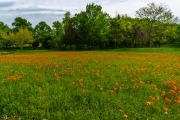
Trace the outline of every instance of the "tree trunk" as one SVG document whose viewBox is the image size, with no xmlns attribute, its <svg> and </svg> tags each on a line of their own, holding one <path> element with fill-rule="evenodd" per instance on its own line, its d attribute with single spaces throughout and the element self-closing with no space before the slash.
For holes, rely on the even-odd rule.
<svg viewBox="0 0 180 120">
<path fill-rule="evenodd" d="M 23 46 L 25 45 L 21 44 L 20 47 L 21 50 L 23 50 Z"/>
<path fill-rule="evenodd" d="M 153 47 L 153 43 L 151 38 L 150 37 L 149 43 L 149 47 L 152 48 Z"/>
</svg>

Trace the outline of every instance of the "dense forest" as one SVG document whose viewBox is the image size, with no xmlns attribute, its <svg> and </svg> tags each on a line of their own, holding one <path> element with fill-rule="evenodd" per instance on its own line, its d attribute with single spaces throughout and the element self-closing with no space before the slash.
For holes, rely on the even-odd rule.
<svg viewBox="0 0 180 120">
<path fill-rule="evenodd" d="M 86 5 L 86 10 L 79 13 L 73 15 L 69 12 L 65 12 L 62 22 L 58 21 L 53 22 L 52 27 L 48 25 L 44 20 L 40 22 L 33 28 L 31 23 L 27 20 L 21 17 L 17 17 L 12 24 L 12 28 L 8 27 L 4 22 L 0 22 L 0 49 L 14 49 L 18 48 L 22 49 L 29 44 L 33 50 L 40 47 L 44 49 L 49 49 L 72 50 L 83 50 L 106 49 L 110 49 L 126 47 L 159 47 L 164 44 L 177 44 L 180 39 L 180 26 L 178 18 L 174 16 L 170 9 L 164 4 L 160 4 L 150 3 L 136 11 L 136 17 L 134 18 L 130 17 L 126 15 L 117 14 L 114 18 L 110 17 L 106 12 L 102 11 L 102 7 L 93 3 Z"/>
</svg>

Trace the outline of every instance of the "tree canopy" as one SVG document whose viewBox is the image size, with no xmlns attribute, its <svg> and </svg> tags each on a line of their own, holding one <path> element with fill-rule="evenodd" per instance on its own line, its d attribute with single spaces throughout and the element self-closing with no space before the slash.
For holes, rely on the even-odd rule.
<svg viewBox="0 0 180 120">
<path fill-rule="evenodd" d="M 165 31 L 167 25 L 171 23 L 169 22 L 172 21 L 174 16 L 173 15 L 171 11 L 166 5 L 162 4 L 156 5 L 158 4 L 153 3 L 150 3 L 146 6 L 148 7 L 143 7 L 141 8 L 137 11 L 136 12 L 137 17 L 141 19 L 143 19 L 144 27 L 145 31 L 146 30 L 148 42 L 150 47 L 154 46 L 153 45 L 153 38 L 155 42 L 159 41 L 160 42 L 164 41 L 161 39 L 164 37 L 163 30 Z M 158 28 L 161 32 L 160 38 L 156 39 L 155 38 L 157 34 L 154 33 L 158 31 Z"/>
<path fill-rule="evenodd" d="M 103 11 L 101 5 L 96 5 L 93 3 L 87 4 L 87 5 L 85 10 L 80 12 L 73 15 L 69 11 L 65 12 L 62 22 L 58 21 L 53 21 L 52 27 L 48 25 L 44 20 L 40 22 L 33 28 L 31 23 L 26 19 L 21 17 L 17 17 L 12 24 L 13 28 L 9 28 L 7 25 L 0 21 L 0 48 L 4 49 L 8 49 L 8 47 L 17 46 L 23 49 L 25 44 L 32 44 L 32 48 L 35 49 L 39 47 L 46 49 L 80 50 L 103 49 L 115 48 L 126 47 L 159 47 L 164 44 L 175 43 L 180 42 L 180 27 L 178 18 L 174 16 L 171 10 L 164 4 L 160 4 L 150 3 L 136 11 L 136 18 L 133 18 L 127 15 L 118 14 L 114 17 L 112 17 L 107 13 Z"/>
</svg>

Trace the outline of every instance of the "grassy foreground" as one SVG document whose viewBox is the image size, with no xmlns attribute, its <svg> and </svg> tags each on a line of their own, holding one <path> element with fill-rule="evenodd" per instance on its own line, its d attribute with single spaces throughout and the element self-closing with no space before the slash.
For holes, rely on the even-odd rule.
<svg viewBox="0 0 180 120">
<path fill-rule="evenodd" d="M 14 54 L 0 55 L 0 119 L 24 119 L 22 120 L 32 119 L 65 120 L 96 120 L 100 119 L 104 120 L 119 119 L 127 119 L 131 120 L 135 119 L 144 120 L 179 120 L 180 116 L 180 54 L 159 53 L 155 52 L 119 52 L 121 51 L 111 52 L 104 51 L 98 52 L 48 52 L 16 53 Z"/>
</svg>

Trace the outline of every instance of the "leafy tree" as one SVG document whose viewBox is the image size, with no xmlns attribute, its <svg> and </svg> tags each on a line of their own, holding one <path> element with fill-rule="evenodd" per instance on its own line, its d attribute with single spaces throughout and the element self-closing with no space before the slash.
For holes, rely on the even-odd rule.
<svg viewBox="0 0 180 120">
<path fill-rule="evenodd" d="M 21 50 L 23 50 L 24 46 L 24 44 L 32 44 L 34 41 L 33 35 L 31 31 L 30 31 L 26 28 L 20 28 L 19 27 L 18 32 L 11 34 L 10 36 L 13 41 L 13 43 L 19 47 L 20 47 Z"/>
<path fill-rule="evenodd" d="M 75 49 L 85 49 L 85 45 L 87 45 L 88 41 L 88 31 L 89 29 L 87 23 L 88 25 L 88 18 L 86 14 L 86 12 L 82 11 L 80 13 L 75 15 L 75 20 L 76 36 L 76 40 L 74 41 L 77 48 Z"/>
<path fill-rule="evenodd" d="M 22 29 L 26 28 L 30 30 L 31 32 L 33 30 L 32 25 L 30 22 L 23 18 L 19 17 L 15 18 L 15 20 L 12 24 L 13 28 L 14 26 L 13 31 L 16 32 L 19 30 L 17 29 L 24 28 Z"/>
<path fill-rule="evenodd" d="M 67 44 L 65 45 L 70 45 L 70 49 L 72 45 L 76 45 L 76 49 L 84 49 L 86 44 L 86 46 L 90 46 L 92 49 L 94 46 L 98 46 L 105 47 L 108 41 L 109 25 L 109 16 L 108 14 L 103 12 L 102 9 L 103 8 L 99 5 L 95 5 L 92 3 L 93 4 L 88 4 L 86 7 L 86 11 L 83 11 L 71 18 L 71 16 L 70 12 L 66 12 L 65 15 L 65 17 L 63 19 L 63 24 L 64 32 L 63 43 Z"/>
<path fill-rule="evenodd" d="M 64 16 L 63 21 L 63 23 L 64 35 L 62 40 L 65 45 L 69 45 L 70 47 L 70 49 L 72 49 L 72 45 L 73 45 L 76 38 L 75 39 L 76 34 L 75 23 L 75 18 L 71 18 L 71 16 L 70 12 L 67 11 Z"/>
<path fill-rule="evenodd" d="M 109 32 L 110 36 L 109 45 L 111 47 L 117 48 L 122 41 L 121 37 L 122 35 L 122 31 L 121 24 L 119 20 L 120 19 L 114 18 L 110 20 L 110 34 Z"/>
<path fill-rule="evenodd" d="M 0 47 L 4 49 L 8 49 L 6 48 L 11 45 L 11 43 L 7 36 L 8 36 L 8 35 L 11 30 L 7 25 L 2 22 L 0 22 Z"/>
<path fill-rule="evenodd" d="M 145 39 L 146 34 L 143 29 L 143 25 L 142 24 L 141 25 L 142 21 L 136 18 L 134 19 L 132 19 L 132 25 L 131 32 L 132 30 L 131 39 L 131 47 L 144 47 L 142 46 L 146 45 L 146 37 Z"/>
<path fill-rule="evenodd" d="M 52 25 L 53 28 L 51 33 L 53 34 L 51 34 L 53 41 L 52 39 L 51 45 L 53 48 L 60 47 L 61 49 L 62 42 L 62 38 L 64 34 L 63 26 L 62 26 L 61 22 L 57 21 L 56 21 L 54 22 L 53 23 L 53 27 Z"/>
<path fill-rule="evenodd" d="M 153 40 L 155 36 L 154 37 L 155 33 L 155 30 L 157 25 L 161 25 L 156 23 L 158 23 L 157 21 L 164 23 L 166 23 L 170 22 L 173 18 L 173 16 L 171 10 L 167 8 L 168 7 L 163 4 L 156 5 L 155 3 L 150 3 L 146 5 L 148 6 L 146 7 L 141 8 L 137 11 L 136 12 L 137 17 L 144 20 L 145 22 L 146 20 L 146 24 L 144 24 L 147 35 L 147 38 L 149 43 L 149 47 L 152 47 L 153 45 Z"/>
<path fill-rule="evenodd" d="M 156 25 L 154 30 L 154 34 L 152 34 L 154 40 L 153 42 L 154 44 L 159 46 L 160 48 L 161 44 L 170 43 L 174 41 L 177 35 L 176 34 L 176 25 L 174 24 L 168 23 L 156 22 Z"/>
<path fill-rule="evenodd" d="M 177 37 L 176 38 L 176 42 L 179 42 L 180 44 L 180 24 L 177 24 L 176 26 L 177 30 L 176 28 L 176 33 Z"/>
<path fill-rule="evenodd" d="M 39 46 L 39 43 L 41 43 L 43 48 L 47 48 L 47 49 L 51 48 L 51 45 L 48 43 L 50 43 L 52 39 L 51 35 L 51 31 L 52 31 L 50 26 L 46 24 L 47 23 L 43 21 L 39 23 L 35 26 L 34 31 L 34 36 L 36 40 L 33 44 L 33 48 L 35 48 Z"/>
<path fill-rule="evenodd" d="M 111 25 L 110 29 L 111 33 L 110 36 L 111 34 L 111 43 L 114 43 L 115 48 L 120 47 L 130 47 L 131 45 L 132 29 L 133 23 L 134 23 L 133 19 L 129 17 L 126 15 L 120 15 L 118 14 L 116 18 L 111 19 Z"/>
<path fill-rule="evenodd" d="M 109 16 L 108 14 L 102 11 L 102 7 L 99 5 L 95 5 L 93 2 L 92 4 L 88 4 L 86 7 L 86 13 L 85 11 L 88 21 L 87 20 L 88 36 L 88 44 L 93 47 L 94 46 L 98 45 L 105 42 L 108 39 L 104 36 L 106 36 L 108 32 L 106 31 L 108 31 L 109 21 L 108 23 Z"/>
</svg>

